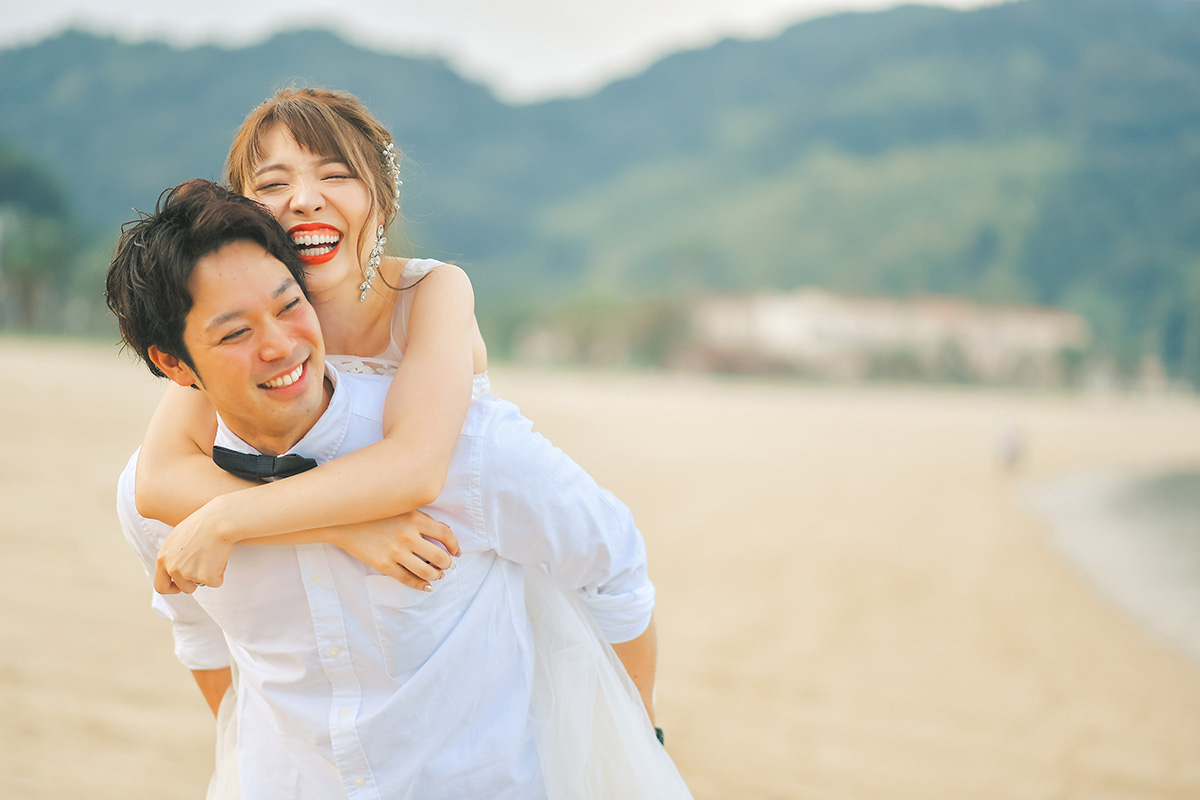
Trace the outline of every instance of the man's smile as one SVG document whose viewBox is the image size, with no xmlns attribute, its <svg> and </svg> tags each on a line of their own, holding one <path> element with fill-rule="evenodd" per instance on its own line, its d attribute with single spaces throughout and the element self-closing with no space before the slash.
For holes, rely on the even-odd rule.
<svg viewBox="0 0 1200 800">
<path fill-rule="evenodd" d="M 301 363 L 294 368 L 271 379 L 258 384 L 259 388 L 273 390 L 288 387 L 299 381 L 306 371 L 306 367 L 307 361 Z"/>
</svg>

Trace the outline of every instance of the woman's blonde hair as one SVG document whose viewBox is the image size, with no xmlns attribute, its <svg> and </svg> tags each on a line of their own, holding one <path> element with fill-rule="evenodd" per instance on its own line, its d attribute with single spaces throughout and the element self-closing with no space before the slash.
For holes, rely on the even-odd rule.
<svg viewBox="0 0 1200 800">
<path fill-rule="evenodd" d="M 373 242 L 374 220 L 381 216 L 386 229 L 399 212 L 396 176 L 384 150 L 393 142 L 390 133 L 370 114 L 359 100 L 349 93 L 315 88 L 288 88 L 280 90 L 250 113 L 240 127 L 231 146 L 226 162 L 225 179 L 232 190 L 244 195 L 252 185 L 254 172 L 264 157 L 263 138 L 277 126 L 283 125 L 300 147 L 311 153 L 344 161 L 356 177 L 363 181 L 369 192 L 372 212 L 360 237 L 360 242 Z M 397 165 L 401 156 L 397 147 L 395 155 Z"/>
</svg>

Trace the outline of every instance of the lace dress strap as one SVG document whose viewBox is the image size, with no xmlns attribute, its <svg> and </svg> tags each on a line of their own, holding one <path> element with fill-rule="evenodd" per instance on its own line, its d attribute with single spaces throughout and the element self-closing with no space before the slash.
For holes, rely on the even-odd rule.
<svg viewBox="0 0 1200 800">
<path fill-rule="evenodd" d="M 400 291 L 397 296 L 391 322 L 389 343 L 385 351 L 374 357 L 365 357 L 327 354 L 326 358 L 341 372 L 378 374 L 387 376 L 394 375 L 403 357 L 403 349 L 400 342 L 407 344 L 407 323 L 413 297 L 412 293 Z M 435 259 L 409 259 L 401 273 L 402 287 L 409 287 L 443 263 Z M 475 399 L 491 395 L 490 380 L 487 371 L 473 375 L 472 395 Z"/>
<path fill-rule="evenodd" d="M 375 357 L 364 357 L 349 355 L 327 354 L 326 359 L 338 372 L 356 374 L 374 374 L 388 376 L 395 375 L 399 365 L 399 358 L 388 358 L 383 355 Z"/>
<path fill-rule="evenodd" d="M 407 287 L 414 281 L 421 279 L 431 271 L 443 263 L 435 259 L 420 259 L 410 258 L 403 269 L 401 275 L 403 283 L 401 285 Z"/>
<path fill-rule="evenodd" d="M 412 293 L 402 291 L 398 294 L 393 315 L 390 346 L 388 352 L 389 356 L 399 362 L 401 349 L 398 342 L 407 340 L 407 332 L 408 316 L 413 299 Z M 401 289 L 412 287 L 434 269 L 444 263 L 433 259 L 410 259 L 406 263 L 401 274 Z"/>
</svg>

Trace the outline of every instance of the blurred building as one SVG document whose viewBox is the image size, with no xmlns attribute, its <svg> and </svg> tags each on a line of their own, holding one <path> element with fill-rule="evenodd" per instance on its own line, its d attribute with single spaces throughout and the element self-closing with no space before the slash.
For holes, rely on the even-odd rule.
<svg viewBox="0 0 1200 800">
<path fill-rule="evenodd" d="M 851 296 L 815 289 L 806 289 L 788 293 L 760 293 L 742 296 L 713 296 L 698 303 L 691 314 L 689 339 L 682 355 L 688 367 L 743 372 L 787 370 L 819 377 L 952 380 L 1053 385 L 1072 380 L 1090 340 L 1090 328 L 1080 316 L 1063 310 L 1024 306 L 988 306 L 942 295 L 900 300 Z"/>
</svg>

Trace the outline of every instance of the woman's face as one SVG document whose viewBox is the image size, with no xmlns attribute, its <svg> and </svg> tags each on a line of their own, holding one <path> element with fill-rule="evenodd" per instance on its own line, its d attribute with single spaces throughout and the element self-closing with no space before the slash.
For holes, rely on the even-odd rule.
<svg viewBox="0 0 1200 800">
<path fill-rule="evenodd" d="M 286 128 L 279 125 L 263 137 L 263 156 L 252 175 L 245 194 L 269 208 L 289 234 L 306 266 L 309 292 L 316 296 L 338 290 L 357 293 L 362 277 L 362 266 L 374 241 L 361 241 L 374 232 L 376 225 L 365 225 L 371 213 L 371 200 L 366 184 L 355 176 L 344 161 L 317 155 L 301 148 Z"/>
</svg>

